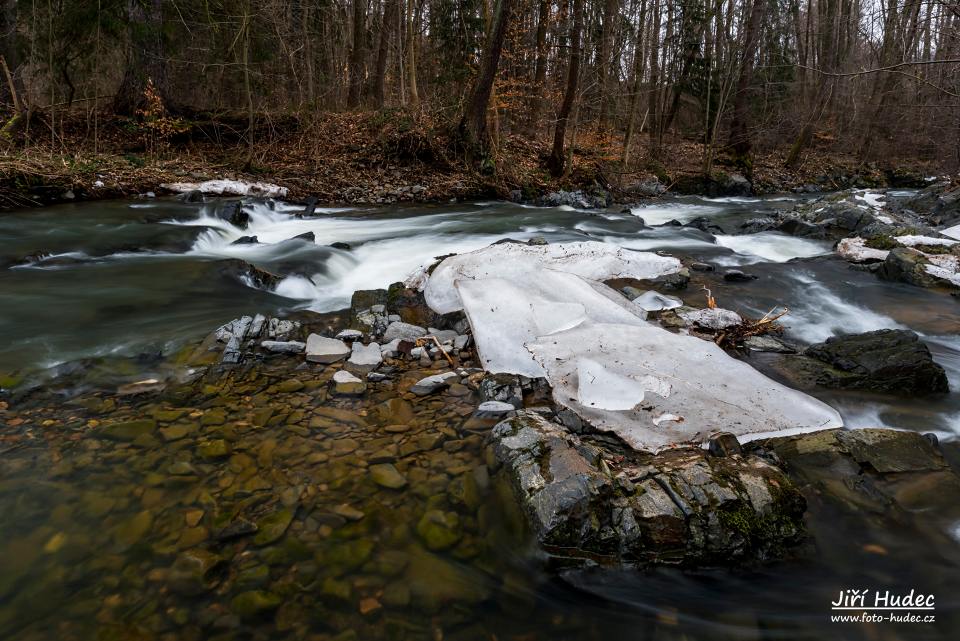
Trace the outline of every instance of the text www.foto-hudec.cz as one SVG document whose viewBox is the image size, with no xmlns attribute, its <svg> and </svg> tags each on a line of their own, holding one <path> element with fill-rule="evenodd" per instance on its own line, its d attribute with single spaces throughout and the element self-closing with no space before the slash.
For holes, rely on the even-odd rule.
<svg viewBox="0 0 960 641">
<path fill-rule="evenodd" d="M 914 590 L 904 593 L 893 592 L 889 590 L 846 589 L 841 591 L 836 599 L 830 602 L 831 606 L 830 621 L 839 623 L 933 623 L 935 619 L 935 597 L 931 594 L 922 594 Z"/>
</svg>

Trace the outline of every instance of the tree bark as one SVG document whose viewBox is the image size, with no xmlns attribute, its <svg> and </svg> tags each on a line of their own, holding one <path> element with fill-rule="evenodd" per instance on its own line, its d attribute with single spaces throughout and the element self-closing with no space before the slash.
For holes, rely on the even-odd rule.
<svg viewBox="0 0 960 641">
<path fill-rule="evenodd" d="M 750 171 L 751 163 L 752 140 L 751 136 L 750 91 L 754 73 L 754 62 L 768 0 L 753 0 L 751 9 L 744 33 L 741 62 L 733 107 L 733 116 L 730 128 L 729 143 L 739 163 Z"/>
<path fill-rule="evenodd" d="M 17 112 L 25 108 L 26 97 L 20 60 L 18 29 L 18 12 L 16 0 L 2 0 L 0 7 L 0 52 L 9 73 L 9 79 L 4 78 L 0 90 L 0 100 L 13 106 Z"/>
<path fill-rule="evenodd" d="M 123 78 L 114 99 L 113 108 L 116 114 L 131 116 L 144 104 L 144 91 L 151 80 L 168 110 L 177 111 L 179 107 L 171 101 L 168 89 L 162 32 L 162 0 L 127 0 L 127 14 L 130 42 Z"/>
<path fill-rule="evenodd" d="M 385 101 L 385 80 L 390 41 L 396 24 L 399 0 L 387 0 L 383 13 L 376 67 L 376 74 L 374 88 L 374 96 L 375 106 L 379 109 L 383 108 Z"/>
<path fill-rule="evenodd" d="M 409 103 L 411 108 L 416 109 L 419 105 L 420 101 L 417 82 L 417 56 L 416 47 L 417 31 L 415 28 L 415 17 L 416 13 L 414 7 L 415 0 L 407 0 L 407 64 Z"/>
<path fill-rule="evenodd" d="M 360 103 L 364 78 L 364 70 L 366 27 L 366 0 L 353 0 L 353 30 L 352 45 L 349 66 L 349 83 L 347 107 L 351 109 L 358 107 Z"/>
<path fill-rule="evenodd" d="M 547 67 L 546 44 L 546 35 L 549 18 L 550 0 L 540 0 L 539 5 L 538 19 L 536 37 L 536 52 L 534 76 L 533 96 L 530 102 L 527 126 L 528 136 L 532 137 L 536 132 L 545 99 L 544 95 L 546 88 L 545 84 Z"/>
<path fill-rule="evenodd" d="M 499 0 L 494 19 L 481 59 L 480 68 L 460 124 L 460 130 L 468 155 L 476 154 L 480 157 L 488 157 L 493 148 L 487 125 L 487 114 L 489 102 L 497 72 L 505 38 L 512 17 L 515 0 Z"/>
<path fill-rule="evenodd" d="M 580 41 L 583 18 L 583 0 L 573 0 L 573 20 L 569 40 L 570 50 L 566 89 L 559 113 L 555 130 L 552 151 L 546 166 L 553 176 L 558 177 L 564 173 L 565 160 L 564 155 L 564 146 L 567 124 L 577 94 L 581 58 Z"/>
</svg>

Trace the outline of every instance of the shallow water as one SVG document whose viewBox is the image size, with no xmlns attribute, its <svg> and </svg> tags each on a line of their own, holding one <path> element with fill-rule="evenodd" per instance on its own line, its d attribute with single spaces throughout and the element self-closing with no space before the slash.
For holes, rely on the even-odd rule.
<svg viewBox="0 0 960 641">
<path fill-rule="evenodd" d="M 0 443 L 0 634 L 4 639 L 249 638 L 574 639 L 948 639 L 960 629 L 956 600 L 960 583 L 960 541 L 948 506 L 911 524 L 866 525 L 821 513 L 810 525 L 820 546 L 811 559 L 739 571 L 545 572 L 537 555 L 511 529 L 493 489 L 482 504 L 464 504 L 457 483 L 483 463 L 482 445 L 463 424 L 476 399 L 446 396 L 416 408 L 409 433 L 390 432 L 387 418 L 319 426 L 311 409 L 332 404 L 320 391 L 326 382 L 278 365 L 277 371 L 211 383 L 198 397 L 157 402 L 117 398 L 117 409 L 84 407 L 47 398 L 22 415 Z M 726 283 L 716 274 L 696 274 L 695 283 L 708 285 L 720 304 L 755 317 L 786 305 L 786 337 L 805 344 L 836 334 L 905 326 L 921 333 L 960 391 L 960 305 L 942 294 L 880 281 L 829 256 L 830 244 L 775 234 L 733 235 L 739 222 L 795 203 L 792 198 L 714 199 L 683 197 L 625 211 L 587 212 L 497 202 L 381 209 L 320 209 L 312 219 L 297 218 L 297 206 L 249 202 L 250 225 L 242 230 L 225 221 L 231 200 L 193 206 L 169 200 L 80 204 L 0 215 L 0 333 L 0 376 L 59 377 L 82 382 L 71 393 L 177 372 L 174 356 L 217 326 L 244 313 L 326 312 L 347 306 L 352 291 L 387 286 L 445 254 L 479 248 L 500 239 L 601 240 L 636 249 L 664 251 L 756 274 L 755 282 Z M 922 400 L 818 391 L 854 428 L 880 425 L 934 432 L 947 441 L 960 434 L 960 393 Z M 232 561 L 206 579 L 217 586 L 194 595 L 171 576 L 181 555 L 238 514 L 261 518 L 290 504 L 296 513 L 285 539 L 259 547 L 234 542 L 211 547 Z M 837 624 L 829 621 L 829 602 L 848 586 L 936 593 L 936 624 Z M 138 445 L 81 438 L 90 421 L 156 416 L 165 430 L 201 422 L 200 432 Z M 370 484 L 366 461 L 385 447 L 400 447 L 440 431 L 442 442 L 398 458 L 411 486 L 399 493 Z M 426 508 L 459 512 L 463 536 L 454 548 L 427 557 L 412 529 Z M 284 598 L 277 613 L 240 621 L 230 613 L 230 601 L 243 590 L 268 588 Z M 272 292 L 252 289 L 223 265 L 238 258 L 285 277 Z M 715 238 L 699 230 L 660 224 L 708 216 L 728 233 Z M 230 458 L 207 460 L 194 453 L 216 436 L 231 448 Z M 370 417 L 386 394 L 336 406 Z M 345 502 L 368 515 L 355 523 L 332 515 Z M 383 593 L 419 583 L 413 596 L 392 603 Z M 279 393 L 274 386 L 293 375 L 305 381 L 305 388 Z M 704 293 L 693 284 L 681 297 L 701 306 Z M 376 598 L 382 609 L 360 615 L 364 598 Z M 258 236 L 258 245 L 230 245 L 241 236 Z M 194 469 L 174 474 L 174 464 L 191 461 Z M 268 429 L 253 428 L 269 407 Z M 395 574 L 389 563 L 399 557 L 407 561 Z M 317 242 L 288 239 L 309 231 Z M 199 508 L 200 523 L 183 524 Z"/>
</svg>

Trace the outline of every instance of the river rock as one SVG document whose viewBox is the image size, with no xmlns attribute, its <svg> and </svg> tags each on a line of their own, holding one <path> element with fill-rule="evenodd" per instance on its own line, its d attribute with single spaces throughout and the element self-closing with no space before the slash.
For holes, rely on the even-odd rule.
<svg viewBox="0 0 960 641">
<path fill-rule="evenodd" d="M 397 339 L 413 341 L 426 335 L 427 331 L 425 328 L 400 321 L 396 321 L 389 324 L 383 335 L 383 340 L 387 342 Z"/>
<path fill-rule="evenodd" d="M 802 383 L 834 388 L 857 389 L 908 395 L 948 392 L 948 382 L 944 369 L 934 361 L 929 349 L 914 332 L 906 330 L 879 330 L 866 333 L 833 337 L 822 343 L 808 347 L 801 356 L 787 356 L 781 362 L 781 368 Z"/>
<path fill-rule="evenodd" d="M 960 478 L 935 445 L 923 435 L 913 431 L 880 429 L 835 429 L 797 436 L 776 438 L 748 443 L 746 449 L 777 456 L 782 461 L 791 476 L 811 499 L 811 510 L 829 506 L 827 518 L 852 522 L 850 531 L 862 529 L 856 522 L 870 521 L 872 529 L 886 530 L 894 520 L 897 528 L 910 527 L 938 538 L 942 536 L 941 524 L 960 520 Z"/>
<path fill-rule="evenodd" d="M 281 341 L 265 340 L 260 343 L 261 347 L 267 351 L 274 353 L 297 354 L 304 352 L 306 344 L 300 341 Z"/>
<path fill-rule="evenodd" d="M 890 251 L 876 273 L 883 280 L 907 283 L 922 287 L 932 287 L 937 285 L 937 279 L 927 271 L 927 267 L 930 263 L 928 257 L 918 250 L 905 247 L 897 247 Z"/>
<path fill-rule="evenodd" d="M 477 408 L 476 415 L 483 418 L 497 418 L 502 417 L 512 412 L 516 411 L 516 407 L 512 404 L 500 401 L 492 400 L 481 403 Z"/>
<path fill-rule="evenodd" d="M 363 334 L 361 331 L 353 329 L 344 329 L 337 334 L 336 338 L 343 341 L 357 341 L 363 339 Z"/>
<path fill-rule="evenodd" d="M 352 373 L 358 375 L 364 375 L 380 366 L 383 360 L 381 349 L 379 343 L 372 343 L 364 345 L 358 341 L 353 343 L 352 348 L 352 352 L 344 367 Z"/>
<path fill-rule="evenodd" d="M 623 563 L 741 563 L 744 559 L 765 558 L 796 546 L 804 540 L 803 517 L 805 500 L 781 471 L 758 456 L 713 457 L 698 447 L 672 451 L 669 455 L 626 457 L 606 453 L 603 441 L 591 442 L 532 412 L 523 411 L 495 426 L 491 433 L 492 454 L 513 491 L 521 511 L 540 544 L 550 548 L 552 553 L 586 561 L 597 556 Z"/>
<path fill-rule="evenodd" d="M 420 396 L 425 396 L 440 390 L 448 386 L 451 380 L 456 378 L 457 374 L 453 372 L 446 372 L 446 373 L 429 376 L 420 380 L 410 388 L 410 392 Z"/>
<path fill-rule="evenodd" d="M 379 486 L 391 489 L 399 489 L 407 485 L 407 479 L 396 468 L 392 463 L 382 463 L 369 466 L 369 473 L 372 480 Z"/>
<path fill-rule="evenodd" d="M 760 352 L 783 353 L 795 353 L 796 349 L 793 348 L 774 337 L 765 335 L 759 335 L 757 336 L 750 336 L 744 339 L 743 343 L 744 347 L 752 351 Z"/>
<path fill-rule="evenodd" d="M 115 423 L 103 426 L 96 432 L 100 437 L 112 440 L 132 442 L 142 435 L 148 435 L 153 433 L 157 427 L 156 421 L 148 419 L 135 420 Z"/>
<path fill-rule="evenodd" d="M 242 236 L 237 239 L 230 244 L 232 245 L 258 244 L 258 236 Z"/>
<path fill-rule="evenodd" d="M 427 549 L 437 551 L 448 549 L 457 543 L 462 537 L 459 516 L 454 512 L 445 512 L 437 509 L 427 511 L 418 522 L 416 528 L 417 532 Z"/>
<path fill-rule="evenodd" d="M 267 545 L 280 539 L 286 532 L 294 518 L 294 512 L 289 509 L 282 509 L 269 514 L 256 523 L 258 532 L 254 538 L 254 543 L 258 545 Z"/>
<path fill-rule="evenodd" d="M 237 615 L 244 619 L 249 620 L 258 618 L 278 608 L 283 601 L 280 596 L 263 590 L 251 590 L 239 594 L 231 600 L 231 610 Z"/>
<path fill-rule="evenodd" d="M 345 370 L 339 370 L 334 375 L 332 379 L 333 383 L 333 392 L 338 395 L 349 396 L 362 395 L 366 390 L 366 384 L 350 372 Z"/>
<path fill-rule="evenodd" d="M 351 352 L 351 348 L 346 345 L 343 341 L 322 336 L 315 334 L 309 334 L 305 348 L 307 361 L 326 364 L 332 363 L 345 359 Z"/>
<path fill-rule="evenodd" d="M 720 308 L 693 309 L 689 308 L 678 308 L 676 314 L 688 324 L 715 331 L 720 331 L 743 323 L 743 319 L 740 315 L 733 311 Z"/>
<path fill-rule="evenodd" d="M 741 270 L 731 269 L 733 270 L 727 270 L 723 275 L 724 280 L 728 282 L 749 282 L 758 278 L 756 275 L 746 273 Z"/>
</svg>

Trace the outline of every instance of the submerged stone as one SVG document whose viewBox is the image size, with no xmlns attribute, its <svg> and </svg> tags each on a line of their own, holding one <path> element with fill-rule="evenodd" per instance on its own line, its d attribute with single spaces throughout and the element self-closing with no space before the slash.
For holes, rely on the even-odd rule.
<svg viewBox="0 0 960 641">
<path fill-rule="evenodd" d="M 239 594 L 231 600 L 231 610 L 243 619 L 252 619 L 266 614 L 276 609 L 282 602 L 282 598 L 275 594 L 262 590 L 250 590 Z"/>
<path fill-rule="evenodd" d="M 346 396 L 362 395 L 366 390 L 366 383 L 352 374 L 351 372 L 344 370 L 339 370 L 334 375 L 332 379 L 334 394 Z"/>
<path fill-rule="evenodd" d="M 445 512 L 441 510 L 428 510 L 419 521 L 416 529 L 418 534 L 427 548 L 433 551 L 445 550 L 456 544 L 462 537 L 459 518 L 455 512 Z"/>
<path fill-rule="evenodd" d="M 114 423 L 103 426 L 97 432 L 102 438 L 106 438 L 112 440 L 132 442 L 141 436 L 151 434 L 157 429 L 157 424 L 155 420 L 149 419 L 140 419 L 130 421 Z"/>
<path fill-rule="evenodd" d="M 403 487 L 407 484 L 407 479 L 396 468 L 393 464 L 387 463 L 380 463 L 382 464 L 371 465 L 369 471 L 371 479 L 379 486 L 391 489 L 399 489 Z"/>
<path fill-rule="evenodd" d="M 287 509 L 283 509 L 272 513 L 257 522 L 257 527 L 258 531 L 254 539 L 254 543 L 258 545 L 267 545 L 281 538 L 286 532 L 292 521 L 294 516 L 294 511 Z"/>
</svg>

